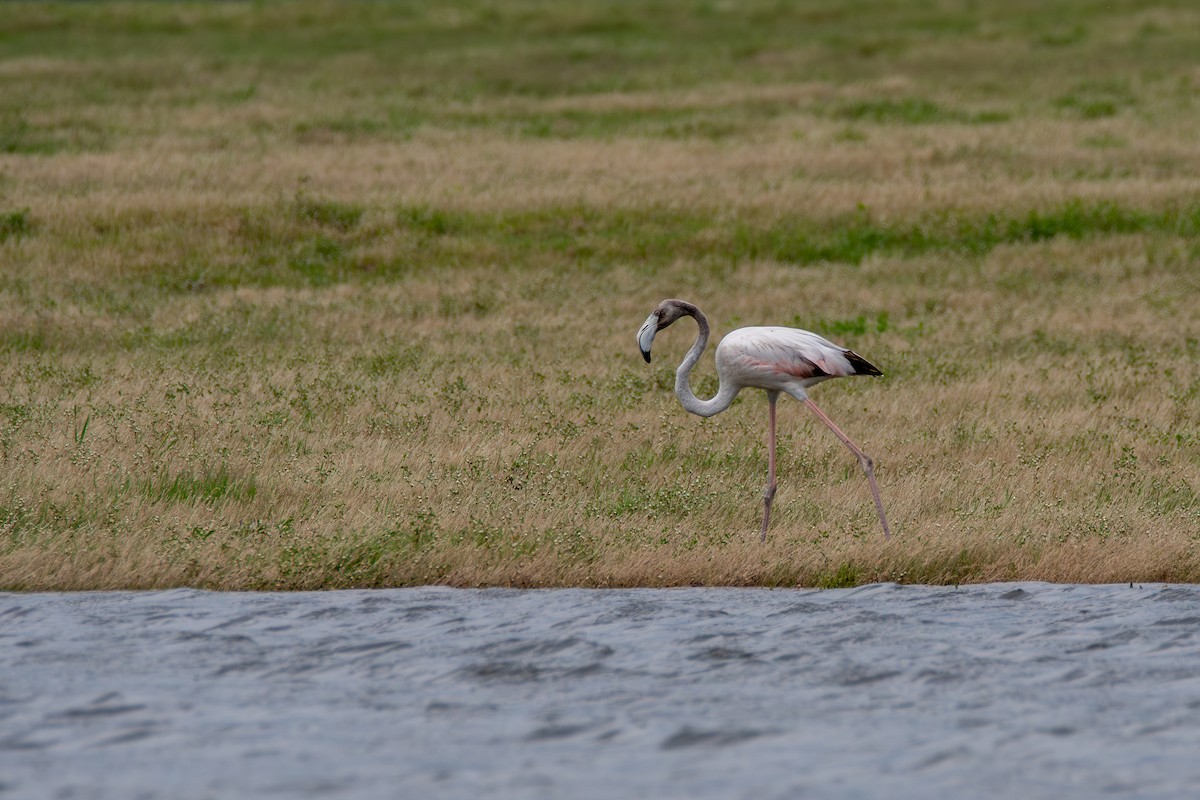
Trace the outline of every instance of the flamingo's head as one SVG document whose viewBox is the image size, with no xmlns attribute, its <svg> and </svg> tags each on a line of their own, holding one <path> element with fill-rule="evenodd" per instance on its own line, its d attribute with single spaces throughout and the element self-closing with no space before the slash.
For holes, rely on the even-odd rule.
<svg viewBox="0 0 1200 800">
<path fill-rule="evenodd" d="M 640 351 L 647 363 L 651 362 L 651 346 L 657 332 L 671 325 L 681 317 L 689 314 L 691 305 L 680 300 L 670 299 L 661 302 L 646 320 L 639 330 L 637 337 Z"/>
</svg>

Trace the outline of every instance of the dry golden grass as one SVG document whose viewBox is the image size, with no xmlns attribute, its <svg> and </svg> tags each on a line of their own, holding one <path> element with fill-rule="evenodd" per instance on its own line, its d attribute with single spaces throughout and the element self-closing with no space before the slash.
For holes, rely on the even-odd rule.
<svg viewBox="0 0 1200 800">
<path fill-rule="evenodd" d="M 592 25 L 613 10 L 600 2 L 569 9 L 532 4 L 491 19 L 485 6 L 357 6 L 345 21 L 326 2 L 249 6 L 122 4 L 83 8 L 77 21 L 57 4 L 12 5 L 6 28 L 47 45 L 37 52 L 0 52 L 0 193 L 0 500 L 0 587 L 20 590 L 153 587 L 322 588 L 443 582 L 460 585 L 840 585 L 879 580 L 947 582 L 1029 579 L 1094 582 L 1200 579 L 1200 269 L 1200 190 L 1193 10 L 1080 4 L 1074 17 L 1030 7 L 984 13 L 948 5 L 938 27 L 904 4 L 865 3 L 878 25 L 861 31 L 862 7 L 825 19 L 801 3 L 796 12 L 827 39 L 774 38 L 796 21 L 774 6 L 731 27 L 655 3 L 612 30 Z M 632 337 L 646 314 L 665 296 L 687 297 L 708 311 L 719 334 L 744 324 L 791 324 L 820 331 L 878 363 L 887 377 L 831 382 L 813 396 L 874 458 L 895 537 L 883 540 L 857 463 L 796 404 L 781 403 L 780 487 L 768 543 L 756 541 L 765 463 L 765 401 L 753 390 L 710 421 L 687 416 L 672 396 L 673 368 L 692 340 L 685 323 L 662 334 L 653 365 L 642 364 Z M 700 41 L 738 44 L 701 53 L 657 26 L 677 14 Z M 375 28 L 440 44 L 399 56 L 371 35 Z M 698 370 L 700 395 L 715 390 L 711 354 Z M 291 36 L 314 52 L 302 65 L 287 53 Z M 672 58 L 638 60 L 644 47 Z"/>
</svg>

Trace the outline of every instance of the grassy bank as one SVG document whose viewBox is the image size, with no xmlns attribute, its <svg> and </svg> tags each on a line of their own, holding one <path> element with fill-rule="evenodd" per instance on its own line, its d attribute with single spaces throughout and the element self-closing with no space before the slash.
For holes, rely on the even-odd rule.
<svg viewBox="0 0 1200 800">
<path fill-rule="evenodd" d="M 837 586 L 879 580 L 942 582 L 1024 579 L 1099 581 L 1200 580 L 1200 70 L 1200 13 L 1188 3 L 1089 2 L 996 4 L 884 2 L 713 5 L 520 2 L 506 3 L 13 3 L 0 19 L 0 546 L 0 587 L 17 590 L 141 587 L 312 588 L 440 583 L 532 586 L 730 584 Z M 884 542 L 858 464 L 795 403 L 781 403 L 780 483 L 769 542 L 757 543 L 767 407 L 761 392 L 746 392 L 727 413 L 705 421 L 685 414 L 672 395 L 673 368 L 693 339 L 686 321 L 660 336 L 653 365 L 640 360 L 633 335 L 657 301 L 672 295 L 699 303 L 720 334 L 742 324 L 789 324 L 820 331 L 880 365 L 886 377 L 826 383 L 813 396 L 874 458 L 895 537 Z M 699 395 L 716 390 L 710 354 L 697 370 Z"/>
</svg>

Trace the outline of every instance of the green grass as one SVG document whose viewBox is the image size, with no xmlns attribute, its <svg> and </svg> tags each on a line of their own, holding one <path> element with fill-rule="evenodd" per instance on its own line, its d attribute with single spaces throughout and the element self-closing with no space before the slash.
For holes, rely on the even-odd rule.
<svg viewBox="0 0 1200 800">
<path fill-rule="evenodd" d="M 240 502 L 253 500 L 257 491 L 254 479 L 240 480 L 231 476 L 225 466 L 217 469 L 207 469 L 198 474 L 189 470 L 168 474 L 161 474 L 154 480 L 147 483 L 144 490 L 146 498 L 153 502 L 162 502 L 192 504 L 199 502 L 211 503 L 226 498 L 231 501 Z M 77 442 L 81 444 L 83 436 L 77 434 Z"/>
<path fill-rule="evenodd" d="M 1051 104 L 1093 120 L 1110 116 L 1134 100 L 1129 90 L 1110 92 L 1111 82 L 1138 76 L 1139 94 L 1169 92 L 1172 75 L 1154 67 L 1183 56 L 1190 42 L 1185 30 L 1144 29 L 1143 36 L 1126 36 L 1127 20 L 1141 12 L 1141 4 L 1076 2 L 1053 10 L 1028 1 L 987 7 L 859 0 L 829 8 L 756 2 L 726 8 L 669 1 L 629 8 L 622 2 L 594 0 L 567 8 L 539 2 L 492 4 L 465 1 L 446 8 L 424 3 L 295 4 L 107 3 L 85 5 L 12 3 L 0 28 L 0 57 L 17 62 L 54 53 L 53 62 L 0 75 L 0 153 L 43 154 L 117 149 L 129 137 L 148 139 L 171 129 L 170 112 L 246 108 L 303 97 L 315 101 L 284 117 L 257 117 L 253 131 L 314 144 L 328 139 L 404 141 L 425 128 L 498 130 L 513 136 L 539 138 L 636 136 L 715 139 L 752 135 L 757 127 L 794 109 L 790 101 L 755 99 L 663 104 L 631 110 L 566 108 L 550 113 L 521 101 L 582 98 L 609 92 L 700 93 L 714 86 L 770 86 L 798 82 L 856 86 L 902 74 L 937 94 L 905 91 L 851 102 L 808 99 L 809 110 L 856 121 L 913 123 L 993 123 L 1029 117 L 1022 95 L 1010 87 L 1068 81 L 1082 62 L 1097 81 L 1050 97 Z M 113 112 L 140 107 L 148 96 L 162 112 L 129 118 Z M 1158 3 L 1155 9 L 1187 18 L 1187 3 Z M 230 135 L 227 127 L 200 126 L 201 135 Z M 498 97 L 513 101 L 504 110 L 486 107 Z"/>
<path fill-rule="evenodd" d="M 18 238 L 29 234 L 32 230 L 32 224 L 29 218 L 29 208 L 8 212 L 0 212 L 0 245 L 6 242 L 11 238 Z"/>
<path fill-rule="evenodd" d="M 917 98 L 907 98 L 899 101 L 879 100 L 850 104 L 836 110 L 835 115 L 839 118 L 854 121 L 868 121 L 876 123 L 928 124 L 937 123 L 960 123 L 983 124 L 1005 122 L 1011 117 L 1005 112 L 967 112 L 942 108 L 934 102 Z"/>
<path fill-rule="evenodd" d="M 801 266 L 829 263 L 856 265 L 875 255 L 917 257 L 932 253 L 955 253 L 970 258 L 982 258 L 999 246 L 1044 242 L 1058 237 L 1080 241 L 1111 235 L 1163 235 L 1191 238 L 1200 233 L 1200 205 L 1193 203 L 1151 211 L 1118 203 L 1072 200 L 1046 209 L 984 214 L 940 210 L 916 221 L 882 221 L 866 208 L 827 221 L 798 217 L 769 220 L 692 210 L 601 210 L 579 206 L 551 207 L 510 213 L 462 211 L 424 206 L 399 208 L 392 223 L 361 224 L 364 209 L 350 204 L 306 198 L 277 209 L 244 211 L 229 244 L 237 249 L 239 257 L 227 263 L 165 265 L 151 275 L 132 275 L 135 285 L 144 286 L 148 279 L 164 288 L 189 294 L 198 286 L 323 286 L 347 280 L 387 281 L 406 276 L 415 268 L 494 267 L 510 269 L 532 266 L 600 270 L 633 263 L 648 271 L 681 259 L 732 265 L 757 259 Z M 8 227 L 26 237 L 33 226 L 25 212 L 17 212 Z M 137 217 L 109 222 L 118 230 L 129 230 L 141 223 Z M 487 311 L 487 302 L 477 297 L 467 303 L 466 310 Z M 374 252 L 382 244 L 390 253 L 382 260 Z"/>
<path fill-rule="evenodd" d="M 803 267 L 827 263 L 857 265 L 874 256 L 914 258 L 933 253 L 950 253 L 972 259 L 984 258 L 997 247 L 1045 242 L 1059 238 L 1082 241 L 1115 235 L 1162 235 L 1188 239 L 1200 235 L 1200 205 L 1193 202 L 1151 210 L 1111 201 L 1091 202 L 1075 199 L 1047 208 L 985 213 L 941 209 L 914 220 L 884 221 L 865 207 L 825 221 L 796 216 L 770 219 L 693 209 L 652 208 L 607 210 L 572 205 L 511 212 L 483 212 L 421 206 L 401 206 L 390 221 L 363 222 L 363 208 L 343 202 L 302 198 L 271 210 L 245 210 L 229 242 L 239 255 L 227 264 L 207 263 L 199 277 L 193 264 L 165 265 L 152 279 L 164 287 L 188 294 L 200 279 L 207 286 L 323 286 L 346 281 L 393 281 L 420 269 L 487 268 L 518 271 L 530 267 L 600 271 L 631 264 L 649 272 L 681 259 L 730 266 L 758 259 Z M 481 294 L 441 306 L 446 315 L 487 312 L 491 305 Z M 114 220 L 117 229 L 127 229 L 139 223 Z"/>
</svg>

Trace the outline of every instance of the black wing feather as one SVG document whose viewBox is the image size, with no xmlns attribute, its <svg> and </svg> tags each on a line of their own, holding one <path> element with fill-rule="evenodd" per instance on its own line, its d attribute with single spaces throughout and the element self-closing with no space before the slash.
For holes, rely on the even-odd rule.
<svg viewBox="0 0 1200 800">
<path fill-rule="evenodd" d="M 881 376 L 883 373 L 875 366 L 859 355 L 850 350 L 846 350 L 842 352 L 851 365 L 856 375 L 860 375 Z"/>
</svg>

